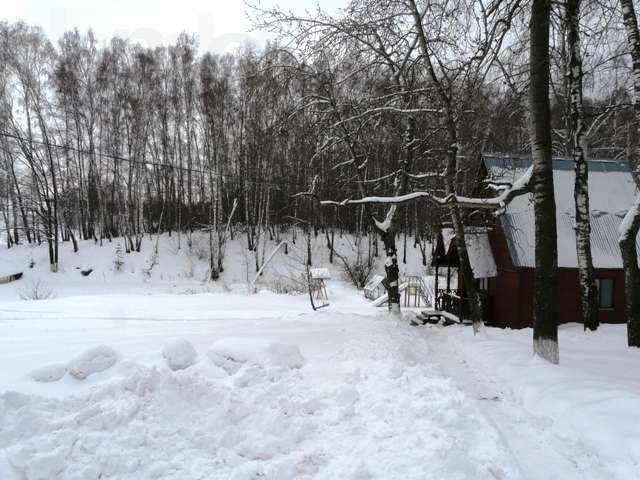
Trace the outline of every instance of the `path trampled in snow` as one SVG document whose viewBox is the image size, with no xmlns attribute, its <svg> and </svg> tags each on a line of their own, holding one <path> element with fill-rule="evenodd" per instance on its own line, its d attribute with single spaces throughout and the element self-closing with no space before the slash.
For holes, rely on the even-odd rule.
<svg viewBox="0 0 640 480">
<path fill-rule="evenodd" d="M 265 303 L 281 302 L 285 315 L 256 319 L 247 314 L 224 319 L 224 307 L 209 320 L 154 320 L 151 312 L 145 319 L 88 319 L 84 324 L 65 299 L 47 301 L 46 308 L 67 311 L 72 319 L 31 313 L 34 302 L 15 303 L 15 318 L 0 320 L 0 361 L 7 367 L 0 379 L 0 479 L 87 479 L 98 478 L 141 479 L 152 478 L 175 479 L 334 478 L 435 479 L 519 478 L 517 466 L 499 434 L 467 396 L 442 374 L 424 340 L 417 340 L 414 329 L 371 308 L 368 316 L 337 312 L 340 299 L 333 310 L 301 314 L 295 310 L 300 298 L 274 297 Z M 212 362 L 206 353 L 211 344 L 228 337 L 266 339 L 297 346 L 305 360 L 302 368 L 245 362 L 228 372 Z M 51 363 L 68 362 L 84 349 L 100 344 L 110 345 L 121 354 L 115 366 L 80 381 L 68 375 L 55 383 L 37 383 L 26 376 L 31 369 Z M 198 353 L 196 364 L 182 371 L 170 371 L 161 353 L 164 345 L 177 336 L 191 341 Z M 154 311 L 154 296 L 130 297 L 135 307 L 147 302 L 147 312 Z M 174 311 L 189 310 L 190 296 L 174 296 Z M 349 301 L 340 310 L 355 309 L 359 302 Z M 246 296 L 248 312 L 253 298 L 260 304 L 260 296 Z M 32 332 L 41 330 L 42 340 Z"/>
</svg>

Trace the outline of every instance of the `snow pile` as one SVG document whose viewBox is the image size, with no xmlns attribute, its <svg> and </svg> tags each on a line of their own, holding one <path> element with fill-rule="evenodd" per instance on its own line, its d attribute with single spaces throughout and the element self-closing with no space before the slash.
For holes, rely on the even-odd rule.
<svg viewBox="0 0 640 480">
<path fill-rule="evenodd" d="M 101 345 L 85 351 L 66 364 L 58 363 L 42 366 L 32 370 L 28 373 L 28 377 L 37 382 L 47 383 L 61 380 L 67 373 L 78 380 L 84 380 L 91 375 L 102 372 L 109 369 L 114 366 L 121 356 L 112 348 L 104 345 Z"/>
<path fill-rule="evenodd" d="M 67 366 L 64 364 L 53 364 L 41 367 L 33 370 L 29 373 L 29 377 L 35 381 L 40 382 L 54 382 L 60 380 L 67 372 Z"/>
<path fill-rule="evenodd" d="M 197 353 L 193 346 L 188 341 L 183 338 L 178 338 L 166 344 L 162 351 L 162 354 L 169 368 L 174 371 L 186 369 L 194 364 L 197 358 Z"/>
<path fill-rule="evenodd" d="M 68 371 L 70 375 L 79 380 L 83 380 L 89 376 L 96 373 L 102 372 L 112 367 L 118 361 L 119 355 L 113 348 L 103 345 L 89 349 L 84 352 L 71 361 L 68 365 Z"/>
<path fill-rule="evenodd" d="M 214 343 L 207 353 L 212 362 L 216 365 L 231 373 L 236 372 L 242 364 L 248 362 L 263 367 L 283 367 L 291 369 L 300 368 L 304 365 L 305 361 L 297 346 L 283 343 L 256 338 L 225 338 Z"/>
</svg>

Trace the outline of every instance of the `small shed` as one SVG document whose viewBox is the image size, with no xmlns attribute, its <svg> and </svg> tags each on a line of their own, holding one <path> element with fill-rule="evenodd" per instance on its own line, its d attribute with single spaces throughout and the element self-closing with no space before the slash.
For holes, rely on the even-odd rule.
<svg viewBox="0 0 640 480">
<path fill-rule="evenodd" d="M 381 275 L 376 274 L 368 281 L 364 288 L 364 292 L 365 298 L 371 300 L 375 300 L 384 294 L 386 290 L 383 284 L 385 277 Z"/>
</svg>

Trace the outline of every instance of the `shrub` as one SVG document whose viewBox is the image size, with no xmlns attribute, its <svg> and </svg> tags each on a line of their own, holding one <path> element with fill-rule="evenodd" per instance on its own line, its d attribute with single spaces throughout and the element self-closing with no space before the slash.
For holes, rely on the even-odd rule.
<svg viewBox="0 0 640 480">
<path fill-rule="evenodd" d="M 41 300 L 55 298 L 56 294 L 46 283 L 39 279 L 30 282 L 28 286 L 24 289 L 19 292 L 20 298 L 24 300 Z"/>
</svg>

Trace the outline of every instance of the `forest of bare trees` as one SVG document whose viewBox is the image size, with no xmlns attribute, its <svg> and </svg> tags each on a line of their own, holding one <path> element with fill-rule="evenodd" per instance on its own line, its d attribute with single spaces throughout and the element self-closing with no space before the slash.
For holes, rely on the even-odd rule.
<svg viewBox="0 0 640 480">
<path fill-rule="evenodd" d="M 593 269 L 589 245 L 587 158 L 628 159 L 634 167 L 639 159 L 640 95 L 640 39 L 632 3 L 582 0 L 566 2 L 502 0 L 483 2 L 399 0 L 381 1 L 353 0 L 336 16 L 319 10 L 301 15 L 279 10 L 253 10 L 255 25 L 280 35 L 261 49 L 248 45 L 229 55 L 200 52 L 196 38 L 183 33 L 175 44 L 151 49 L 116 38 L 103 45 L 89 32 L 70 31 L 58 39 L 48 39 L 40 28 L 20 23 L 0 23 L 0 222 L 9 248 L 20 243 L 47 243 L 52 272 L 58 269 L 60 242 L 72 242 L 77 251 L 79 239 L 104 243 L 121 236 L 127 251 L 140 250 L 144 234 L 168 233 L 188 242 L 192 231 L 208 231 L 212 281 L 224 270 L 224 242 L 228 233 L 244 237 L 247 249 L 257 251 L 262 240 L 296 236 L 291 226 L 302 222 L 332 245 L 331 232 L 339 229 L 382 239 L 390 309 L 399 310 L 397 237 L 403 233 L 430 240 L 444 224 L 454 227 L 460 259 L 460 277 L 466 286 L 474 328 L 481 328 L 480 303 L 466 253 L 464 225 L 481 223 L 498 212 L 500 203 L 477 202 L 480 152 L 531 153 L 533 160 L 532 179 L 522 188 L 535 193 L 537 263 L 535 349 L 542 356 L 557 363 L 557 267 L 551 155 L 575 158 L 576 234 L 585 327 L 597 329 Z M 634 242 L 640 223 L 638 208 L 631 209 L 625 222 L 630 232 L 621 242 L 627 277 L 628 318 L 640 318 L 640 280 Z M 630 344 L 640 346 L 638 322 L 630 330 Z M 256 253 L 256 272 L 262 264 Z"/>
</svg>

